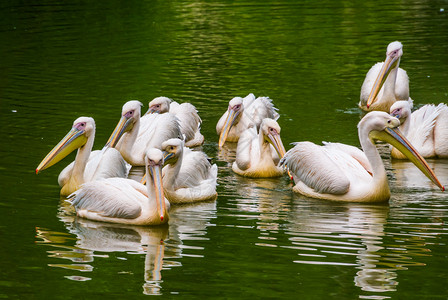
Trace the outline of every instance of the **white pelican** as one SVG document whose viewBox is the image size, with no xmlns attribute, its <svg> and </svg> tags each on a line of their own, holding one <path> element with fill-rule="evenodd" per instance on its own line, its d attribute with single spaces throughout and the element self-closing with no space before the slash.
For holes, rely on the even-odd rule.
<svg viewBox="0 0 448 300">
<path fill-rule="evenodd" d="M 78 216 L 91 220 L 115 223 L 139 225 L 160 225 L 168 222 L 169 217 L 168 213 L 170 205 L 164 194 L 162 180 L 163 154 L 161 150 L 152 148 L 147 151 L 145 156 L 146 166 L 146 186 L 134 180 L 123 178 L 110 178 L 84 184 L 81 188 L 69 196 L 71 204 L 75 207 Z"/>
<path fill-rule="evenodd" d="M 253 126 L 247 129 L 241 134 L 236 151 L 236 159 L 232 166 L 232 170 L 236 173 L 243 176 L 256 178 L 263 177 L 277 177 L 284 174 L 284 169 L 281 167 L 277 167 L 278 163 L 285 153 L 285 149 L 281 140 L 280 133 L 280 127 L 276 121 L 266 117 L 262 122 L 258 134 L 256 128 Z"/>
<path fill-rule="evenodd" d="M 185 146 L 190 147 L 201 146 L 204 142 L 204 136 L 200 133 L 200 129 L 202 121 L 198 114 L 197 110 L 192 104 L 188 103 L 184 103 L 180 104 L 176 102 L 173 102 L 170 98 L 164 97 L 157 97 L 152 100 L 149 104 L 149 108 L 146 114 L 154 113 L 158 113 L 162 114 L 168 112 L 173 114 L 179 119 L 180 127 L 185 139 Z"/>
<path fill-rule="evenodd" d="M 387 48 L 385 61 L 375 64 L 368 72 L 361 88 L 361 92 L 359 106 L 362 110 L 366 111 L 379 110 L 389 112 L 390 107 L 396 100 L 405 100 L 412 103 L 412 100 L 409 96 L 409 81 L 408 76 L 405 70 L 399 68 L 400 59 L 403 53 L 401 42 L 396 41 L 389 44 Z"/>
<path fill-rule="evenodd" d="M 163 169 L 163 182 L 165 194 L 170 203 L 189 203 L 199 201 L 214 200 L 217 196 L 216 188 L 217 182 L 217 168 L 216 164 L 212 165 L 204 152 L 200 151 L 194 151 L 184 146 L 184 142 L 179 139 L 171 139 L 164 142 L 162 146 L 165 156 L 165 166 Z"/>
<path fill-rule="evenodd" d="M 236 97 L 229 101 L 228 109 L 219 120 L 216 127 L 217 134 L 220 135 L 219 140 L 219 147 L 222 147 L 226 141 L 233 142 L 237 142 L 242 132 L 254 124 L 258 130 L 259 127 L 263 119 L 268 118 L 276 120 L 280 117 L 277 111 L 269 97 L 260 97 L 256 98 L 252 93 L 244 98 Z"/>
<path fill-rule="evenodd" d="M 442 103 L 437 106 L 431 104 L 425 105 L 411 114 L 411 106 L 408 101 L 397 101 L 390 107 L 390 114 L 400 120 L 401 124 L 400 129 L 406 137 L 423 157 L 440 157 L 444 158 L 448 157 L 448 106 Z M 392 157 L 402 159 L 407 158 L 393 147 L 391 153 Z"/>
<path fill-rule="evenodd" d="M 395 146 L 413 162 L 418 168 L 442 190 L 444 189 L 424 159 L 403 136 L 397 128 L 400 124 L 399 120 L 383 112 L 375 111 L 367 114 L 358 124 L 358 132 L 360 143 L 372 169 L 371 174 L 358 161 L 346 152 L 332 147 L 319 146 L 310 142 L 302 142 L 296 143 L 294 148 L 290 149 L 281 160 L 280 164 L 287 166 L 292 175 L 296 184 L 293 189 L 296 192 L 312 198 L 353 202 L 378 202 L 387 201 L 390 197 L 390 191 L 387 179 L 386 171 L 379 153 L 374 144 L 374 140 L 382 140 Z"/>
<path fill-rule="evenodd" d="M 177 118 L 171 114 L 152 114 L 141 117 L 141 102 L 133 100 L 124 104 L 122 110 L 122 117 L 111 135 L 106 145 L 117 148 L 127 162 L 133 166 L 145 166 L 145 150 L 151 148 L 161 148 L 162 142 L 171 138 L 182 137 L 179 124 Z"/>
<path fill-rule="evenodd" d="M 77 190 L 83 183 L 111 177 L 126 177 L 128 170 L 126 163 L 119 152 L 115 149 L 105 147 L 101 150 L 91 151 L 94 143 L 95 133 L 95 123 L 93 118 L 87 117 L 80 117 L 74 121 L 72 129 L 67 134 L 47 155 L 38 166 L 35 174 L 57 163 L 77 148 L 78 150 L 75 161 L 68 165 L 60 174 L 58 178 L 58 183 L 62 188 L 60 194 L 65 197 Z"/>
</svg>

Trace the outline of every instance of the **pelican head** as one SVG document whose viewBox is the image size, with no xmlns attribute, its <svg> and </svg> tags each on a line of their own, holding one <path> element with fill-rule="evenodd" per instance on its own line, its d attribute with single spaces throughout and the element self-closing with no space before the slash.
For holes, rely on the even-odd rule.
<svg viewBox="0 0 448 300">
<path fill-rule="evenodd" d="M 387 48 L 386 57 L 383 65 L 376 79 L 366 104 L 368 109 L 377 99 L 379 93 L 387 78 L 393 69 L 398 69 L 400 61 L 400 59 L 403 54 L 403 49 L 402 51 L 403 46 L 400 42 L 396 41 L 389 44 Z"/>
<path fill-rule="evenodd" d="M 444 186 L 439 181 L 434 173 L 430 168 L 425 160 L 402 134 L 398 128 L 400 125 L 400 120 L 384 112 L 378 111 L 374 111 L 365 115 L 365 116 L 358 124 L 359 136 L 362 136 L 361 130 L 368 127 L 369 133 L 368 135 L 373 145 L 375 140 L 381 140 L 390 144 L 396 148 L 412 162 L 435 184 L 442 190 L 444 190 Z"/>
<path fill-rule="evenodd" d="M 273 146 L 281 159 L 282 158 L 286 152 L 281 139 L 280 134 L 281 129 L 278 123 L 274 120 L 270 118 L 265 118 L 262 122 L 260 128 L 260 132 L 263 136 L 264 140 L 273 145 Z"/>
<path fill-rule="evenodd" d="M 234 97 L 233 99 L 229 101 L 228 112 L 228 114 L 223 127 L 220 134 L 219 141 L 219 147 L 223 146 L 226 140 L 231 127 L 238 123 L 240 119 L 244 109 L 243 108 L 243 98 L 239 97 Z"/>
<path fill-rule="evenodd" d="M 166 210 L 165 199 L 162 182 L 162 170 L 164 162 L 164 156 L 161 150 L 155 148 L 151 148 L 146 151 L 145 159 L 146 171 L 146 178 L 148 189 L 148 196 L 155 194 L 157 209 L 159 213 L 160 219 L 162 222 L 167 220 Z M 154 189 L 154 192 L 151 190 Z"/>
<path fill-rule="evenodd" d="M 390 111 L 390 115 L 395 117 L 399 119 L 402 124 L 411 114 L 411 106 L 409 102 L 401 100 L 402 101 L 397 101 L 391 106 Z"/>
<path fill-rule="evenodd" d="M 148 111 L 144 114 L 160 113 L 164 113 L 169 112 L 170 106 L 170 105 L 172 101 L 170 98 L 165 97 L 161 96 L 163 97 L 158 97 L 149 102 L 149 106 Z"/>
<path fill-rule="evenodd" d="M 80 117 L 74 121 L 72 128 L 66 135 L 47 155 L 42 161 L 36 169 L 36 174 L 41 171 L 55 164 L 64 158 L 74 150 L 82 147 L 86 144 L 89 137 L 95 134 L 95 123 L 93 118 L 87 117 Z"/>
<path fill-rule="evenodd" d="M 122 135 L 126 132 L 130 131 L 133 127 L 136 121 L 140 119 L 141 109 L 142 103 L 136 100 L 132 100 L 124 104 L 122 110 L 122 115 L 120 120 L 107 142 L 105 146 L 115 147 Z"/>
<path fill-rule="evenodd" d="M 184 142 L 181 140 L 177 138 L 172 138 L 162 143 L 162 149 L 164 154 L 164 158 L 165 164 L 175 164 L 182 155 L 183 153 Z"/>
</svg>

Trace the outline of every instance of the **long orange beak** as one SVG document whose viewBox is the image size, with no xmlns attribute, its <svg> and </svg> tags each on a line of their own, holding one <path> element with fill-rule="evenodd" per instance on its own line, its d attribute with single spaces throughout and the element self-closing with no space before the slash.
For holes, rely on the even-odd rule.
<svg viewBox="0 0 448 300">
<path fill-rule="evenodd" d="M 378 94 L 385 82 L 388 76 L 392 70 L 396 67 L 400 60 L 400 57 L 398 56 L 393 57 L 387 56 L 385 61 L 376 79 L 367 101 L 366 107 L 369 108 L 377 99 Z"/>
<path fill-rule="evenodd" d="M 377 139 L 384 141 L 390 144 L 396 148 L 401 152 L 415 165 L 435 184 L 444 192 L 445 188 L 440 182 L 433 171 L 429 166 L 426 161 L 418 152 L 412 145 L 404 136 L 397 127 L 393 128 L 387 128 L 382 131 L 371 131 L 369 135 L 370 138 Z M 397 120 L 398 122 L 397 126 L 401 123 Z"/>
<path fill-rule="evenodd" d="M 268 137 L 268 141 L 272 144 L 281 159 L 285 154 L 285 152 L 286 152 L 283 144 L 279 133 L 275 133 L 273 134 L 269 133 L 267 137 Z"/>
<path fill-rule="evenodd" d="M 234 110 L 230 109 L 228 111 L 227 119 L 226 117 L 225 123 L 221 131 L 219 139 L 219 147 L 222 147 L 224 144 L 226 140 L 230 130 L 234 123 L 240 112 L 240 111 L 235 112 Z"/>
<path fill-rule="evenodd" d="M 132 117 L 128 118 L 124 116 L 122 116 L 119 122 L 111 135 L 108 140 L 105 146 L 109 146 L 113 148 L 116 146 L 119 140 L 124 133 L 132 129 L 133 125 L 134 121 L 133 123 L 134 118 Z"/>
<path fill-rule="evenodd" d="M 157 207 L 160 216 L 160 220 L 163 222 L 164 221 L 166 209 L 165 200 L 163 189 L 162 178 L 162 166 L 160 165 L 150 165 L 152 166 L 148 166 L 146 173 L 147 181 L 148 185 L 151 181 L 152 182 L 155 192 Z"/>
<path fill-rule="evenodd" d="M 87 142 L 87 138 L 84 134 L 86 131 L 77 129 L 78 128 L 73 127 L 59 143 L 49 152 L 36 169 L 36 174 L 41 171 L 52 166 L 64 158 L 68 155 L 73 151 L 83 146 Z"/>
</svg>

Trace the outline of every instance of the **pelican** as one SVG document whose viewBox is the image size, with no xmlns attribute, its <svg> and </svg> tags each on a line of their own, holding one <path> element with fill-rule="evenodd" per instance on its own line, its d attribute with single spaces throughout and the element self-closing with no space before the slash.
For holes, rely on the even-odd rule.
<svg viewBox="0 0 448 300">
<path fill-rule="evenodd" d="M 396 147 L 404 154 L 434 183 L 442 190 L 444 189 L 433 172 L 429 167 L 424 159 L 403 136 L 397 127 L 401 124 L 398 119 L 383 112 L 375 111 L 367 114 L 358 124 L 358 132 L 360 143 L 371 168 L 371 174 L 354 158 L 346 152 L 330 147 L 317 145 L 310 142 L 303 142 L 295 143 L 295 147 L 289 150 L 282 159 L 280 164 L 286 166 L 292 174 L 296 185 L 292 188 L 296 192 L 313 198 L 353 202 L 380 202 L 387 201 L 390 197 L 390 191 L 386 171 L 379 153 L 374 144 L 374 140 L 382 140 L 391 144 Z"/>
<path fill-rule="evenodd" d="M 219 140 L 219 147 L 222 147 L 226 141 L 233 142 L 237 142 L 242 132 L 248 128 L 253 124 L 258 129 L 263 119 L 268 118 L 276 120 L 280 117 L 277 111 L 269 97 L 260 97 L 256 98 L 252 93 L 244 98 L 236 97 L 229 101 L 228 109 L 219 120 L 216 126 L 217 135 L 220 135 Z"/>
<path fill-rule="evenodd" d="M 92 151 L 95 135 L 95 122 L 93 118 L 87 117 L 80 117 L 74 121 L 72 128 L 62 140 L 49 152 L 36 169 L 36 174 L 45 169 L 57 163 L 77 148 L 78 150 L 75 161 L 62 170 L 58 178 L 58 183 L 62 188 L 60 192 L 61 196 L 65 197 L 77 190 L 83 183 L 111 177 L 127 177 L 128 168 L 120 153 L 115 149 L 105 147 L 101 150 Z"/>
<path fill-rule="evenodd" d="M 163 182 L 165 194 L 170 203 L 189 203 L 199 201 L 214 200 L 217 196 L 216 188 L 217 176 L 217 164 L 211 165 L 205 153 L 201 151 L 194 151 L 184 146 L 184 142 L 179 139 L 169 139 L 161 145 L 165 155 L 165 166 L 163 169 Z"/>
<path fill-rule="evenodd" d="M 232 170 L 236 173 L 243 176 L 259 178 L 260 177 L 277 177 L 283 175 L 284 169 L 277 166 L 278 162 L 285 155 L 285 149 L 281 140 L 280 133 L 280 127 L 276 121 L 270 118 L 266 118 L 262 121 L 258 134 L 255 127 L 253 126 L 245 130 L 239 139 L 236 154 L 236 159 L 232 166 Z"/>
<path fill-rule="evenodd" d="M 389 112 L 390 107 L 396 100 L 404 100 L 409 101 L 412 105 L 412 100 L 409 96 L 409 79 L 406 71 L 399 67 L 400 59 L 403 54 L 402 45 L 400 42 L 396 41 L 389 44 L 387 48 L 385 61 L 373 65 L 368 72 L 362 85 L 359 106 L 362 110 L 367 111 L 377 110 Z"/>
<path fill-rule="evenodd" d="M 168 222 L 169 217 L 168 213 L 170 205 L 164 196 L 162 180 L 163 154 L 161 150 L 155 148 L 151 148 L 145 153 L 146 173 L 146 186 L 136 181 L 125 178 L 110 178 L 84 184 L 81 188 L 69 196 L 71 204 L 75 207 L 77 215 L 84 218 L 96 221 L 115 223 L 139 225 L 160 225 Z"/>
<path fill-rule="evenodd" d="M 204 142 L 204 136 L 200 133 L 200 129 L 202 121 L 198 114 L 197 110 L 192 104 L 188 103 L 184 103 L 180 104 L 176 102 L 173 102 L 170 98 L 164 97 L 157 97 L 152 100 L 149 104 L 149 108 L 146 114 L 157 113 L 163 114 L 168 112 L 174 114 L 179 120 L 181 131 L 185 139 L 185 146 L 190 147 L 201 146 Z"/>
<path fill-rule="evenodd" d="M 162 142 L 171 138 L 182 137 L 178 121 L 174 115 L 170 114 L 152 114 L 141 117 L 141 109 L 142 103 L 133 99 L 124 104 L 122 110 L 122 117 L 111 135 L 106 145 L 117 148 L 127 162 L 133 166 L 145 166 L 145 150 L 154 147 L 160 149 Z"/>
<path fill-rule="evenodd" d="M 447 105 L 442 103 L 437 106 L 433 104 L 425 105 L 411 114 L 411 105 L 406 101 L 396 101 L 391 107 L 390 114 L 400 120 L 401 124 L 400 129 L 406 137 L 418 151 L 422 156 L 427 158 L 434 157 L 448 157 L 448 109 Z M 393 147 L 391 153 L 392 157 L 402 159 L 407 158 Z"/>
</svg>

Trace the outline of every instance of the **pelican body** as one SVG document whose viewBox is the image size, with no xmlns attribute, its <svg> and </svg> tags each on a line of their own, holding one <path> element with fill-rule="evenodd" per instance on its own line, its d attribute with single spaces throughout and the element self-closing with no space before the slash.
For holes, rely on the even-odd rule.
<svg viewBox="0 0 448 300">
<path fill-rule="evenodd" d="M 411 114 L 411 105 L 406 101 L 396 101 L 391 107 L 390 114 L 398 118 L 401 122 L 400 129 L 406 137 L 418 151 L 422 156 L 427 158 L 436 157 L 444 158 L 448 157 L 448 109 L 447 105 L 442 103 L 437 106 L 431 104 L 425 105 Z M 391 153 L 393 158 L 405 159 L 406 157 L 393 147 Z"/>
<path fill-rule="evenodd" d="M 146 114 L 159 113 L 159 114 L 170 113 L 174 115 L 178 118 L 180 126 L 181 131 L 184 137 L 185 146 L 190 147 L 201 146 L 204 142 L 204 136 L 200 133 L 200 129 L 202 121 L 198 114 L 197 110 L 192 104 L 188 103 L 184 103 L 180 104 L 176 102 L 173 102 L 170 98 L 164 97 L 157 97 L 152 100 L 149 104 L 149 108 Z"/>
<path fill-rule="evenodd" d="M 95 123 L 93 118 L 87 117 L 80 117 L 74 121 L 72 129 L 67 134 L 47 155 L 38 166 L 36 170 L 36 174 L 60 161 L 77 148 L 78 150 L 75 161 L 68 165 L 60 174 L 58 178 L 58 184 L 62 187 L 60 192 L 61 196 L 67 196 L 77 190 L 83 183 L 111 177 L 126 177 L 128 170 L 126 163 L 119 152 L 115 149 L 105 147 L 101 150 L 92 151 L 95 135 Z"/>
<path fill-rule="evenodd" d="M 125 160 L 133 166 L 145 166 L 145 150 L 151 148 L 156 148 L 160 149 L 163 142 L 168 139 L 182 136 L 178 120 L 173 114 L 151 114 L 141 117 L 141 109 L 142 103 L 133 99 L 124 104 L 122 110 L 122 117 L 108 140 L 107 145 L 119 150 Z"/>
<path fill-rule="evenodd" d="M 252 93 L 244 98 L 236 97 L 229 101 L 228 109 L 221 117 L 216 126 L 216 130 L 219 137 L 219 147 L 222 147 L 226 141 L 233 142 L 237 142 L 243 132 L 251 126 L 255 126 L 257 130 L 261 124 L 262 120 L 266 118 L 270 118 L 276 120 L 280 117 L 277 111 L 269 97 L 260 97 L 256 98 Z"/>
<path fill-rule="evenodd" d="M 392 104 L 399 100 L 405 100 L 412 103 L 412 100 L 409 96 L 409 79 L 405 70 L 399 68 L 400 60 L 403 54 L 402 45 L 400 42 L 396 41 L 389 44 L 387 48 L 385 61 L 375 64 L 368 72 L 362 85 L 359 106 L 363 111 L 371 111 L 378 110 L 388 112 Z"/>
<path fill-rule="evenodd" d="M 288 168 L 295 182 L 294 191 L 308 197 L 322 199 L 352 202 L 385 202 L 391 197 L 385 168 L 379 153 L 374 144 L 374 140 L 381 140 L 390 143 L 398 149 L 405 155 L 434 183 L 442 190 L 444 190 L 433 171 L 429 167 L 424 159 L 404 137 L 397 127 L 400 125 L 400 121 L 384 112 L 375 111 L 367 114 L 358 124 L 358 132 L 360 143 L 371 170 L 366 169 L 357 158 L 352 156 L 349 151 L 344 151 L 344 147 L 320 146 L 310 142 L 300 142 L 287 152 L 280 163 Z"/>
<path fill-rule="evenodd" d="M 163 158 L 163 154 L 159 149 L 151 148 L 146 153 L 145 159 L 146 163 L 146 186 L 134 180 L 122 178 L 111 178 L 83 184 L 82 188 L 70 195 L 70 203 L 75 207 L 77 215 L 80 217 L 92 220 L 114 223 L 140 225 L 159 225 L 168 222 L 169 217 L 168 213 L 170 204 L 166 199 L 163 192 L 162 176 Z"/>
<path fill-rule="evenodd" d="M 284 169 L 277 166 L 279 161 L 285 155 L 285 149 L 281 140 L 280 133 L 280 127 L 276 121 L 266 117 L 262 122 L 258 133 L 254 126 L 247 129 L 243 132 L 238 142 L 236 153 L 236 160 L 232 166 L 232 170 L 236 173 L 243 176 L 256 178 L 265 177 L 278 177 L 284 175 Z"/>
<path fill-rule="evenodd" d="M 163 182 L 165 194 L 167 198 L 172 204 L 187 203 L 210 200 L 216 199 L 217 195 L 216 189 L 217 181 L 217 168 L 216 164 L 212 165 L 204 152 L 200 151 L 194 151 L 184 146 L 184 142 L 179 139 L 172 139 L 165 141 L 162 145 L 165 157 L 165 166 L 163 169 Z"/>
</svg>

